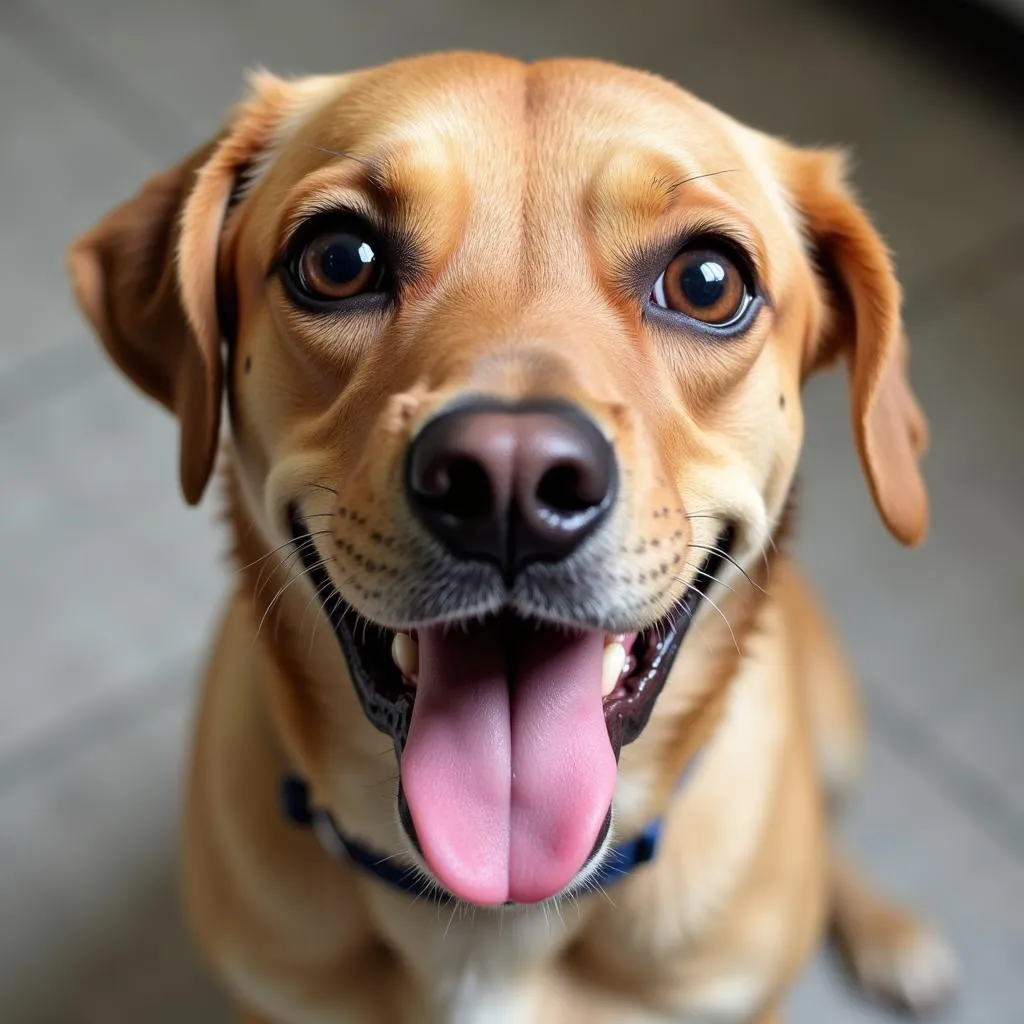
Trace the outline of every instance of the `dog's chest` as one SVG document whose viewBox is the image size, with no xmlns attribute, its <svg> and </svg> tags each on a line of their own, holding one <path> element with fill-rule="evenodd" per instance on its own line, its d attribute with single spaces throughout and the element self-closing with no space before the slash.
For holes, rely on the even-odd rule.
<svg viewBox="0 0 1024 1024">
<path fill-rule="evenodd" d="M 432 1008 L 430 1019 L 439 1024 L 528 1024 L 536 1022 L 534 975 L 538 966 L 556 959 L 571 935 L 562 921 L 542 918 L 540 914 L 508 914 L 503 916 L 483 914 L 454 915 L 437 935 L 437 915 L 418 910 L 392 930 L 392 937 L 424 1002 Z M 421 1022 L 427 1017 L 420 1012 L 408 1020 Z"/>
<path fill-rule="evenodd" d="M 534 1024 L 538 1021 L 559 1021 L 568 1024 L 738 1024 L 749 1019 L 761 996 L 763 986 L 747 976 L 730 978 L 708 988 L 690 1008 L 662 1012 L 640 1003 L 623 1002 L 607 993 L 590 992 L 585 997 L 577 990 L 519 979 L 489 977 L 468 969 L 458 977 L 448 979 L 449 987 L 438 1017 L 438 1024 Z"/>
<path fill-rule="evenodd" d="M 475 966 L 468 966 L 461 970 L 440 978 L 437 992 L 440 1011 L 439 1017 L 443 1024 L 524 1024 L 528 1021 L 536 1019 L 532 1013 L 530 993 L 521 984 L 517 984 L 510 976 L 482 970 Z"/>
<path fill-rule="evenodd" d="M 550 920 L 537 927 L 518 925 L 501 935 L 489 936 L 486 928 L 449 938 L 436 947 L 432 965 L 421 960 L 416 973 L 426 979 L 426 1000 L 432 1007 L 431 1024 L 536 1024 L 539 1020 L 566 1024 L 737 1024 L 748 1019 L 763 994 L 763 985 L 744 969 L 717 971 L 701 985 L 681 987 L 673 1009 L 656 1009 L 636 991 L 630 994 L 605 987 L 598 971 L 569 966 L 561 954 L 573 934 L 561 921 Z M 404 1024 L 422 1024 L 426 1020 L 419 997 L 415 999 Z M 662 987 L 651 978 L 653 988 Z"/>
</svg>

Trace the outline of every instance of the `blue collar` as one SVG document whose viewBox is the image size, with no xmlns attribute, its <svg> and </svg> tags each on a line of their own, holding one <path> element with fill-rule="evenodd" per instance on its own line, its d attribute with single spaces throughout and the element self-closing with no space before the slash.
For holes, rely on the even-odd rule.
<svg viewBox="0 0 1024 1024">
<path fill-rule="evenodd" d="M 419 869 L 404 865 L 366 845 L 343 831 L 330 813 L 311 804 L 308 784 L 298 775 L 288 774 L 280 782 L 280 796 L 283 814 L 288 821 L 298 826 L 312 828 L 326 850 L 341 859 L 347 859 L 381 881 L 400 891 L 419 897 L 425 896 L 441 902 L 449 902 L 452 898 L 448 893 L 426 880 Z M 616 845 L 609 853 L 597 873 L 588 880 L 589 884 L 605 888 L 614 884 L 655 858 L 665 818 L 659 817 L 652 820 L 638 836 Z M 676 791 L 691 779 L 702 759 L 699 752 L 687 765 L 676 785 Z"/>
</svg>

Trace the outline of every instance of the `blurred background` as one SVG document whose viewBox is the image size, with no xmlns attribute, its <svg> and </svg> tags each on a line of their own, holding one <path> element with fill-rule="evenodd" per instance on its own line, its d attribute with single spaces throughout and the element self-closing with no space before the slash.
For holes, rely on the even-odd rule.
<svg viewBox="0 0 1024 1024">
<path fill-rule="evenodd" d="M 913 381 L 931 417 L 934 444 L 926 465 L 934 506 L 933 532 L 920 552 L 898 550 L 874 516 L 850 444 L 845 381 L 834 376 L 811 384 L 799 550 L 836 614 L 864 684 L 872 727 L 871 772 L 846 825 L 850 841 L 885 887 L 926 909 L 952 936 L 966 969 L 963 996 L 944 1021 L 1017 1024 L 1024 1019 L 1024 399 L 1024 1 L 1002 0 L 998 15 L 970 2 L 831 3 L 806 0 L 524 0 L 508 6 L 472 0 L 1 0 L 0 10 L 0 763 L 0 1022 L 226 1022 L 228 1009 L 193 954 L 178 917 L 175 874 L 179 782 L 197 675 L 220 600 L 231 585 L 215 498 L 187 511 L 176 488 L 176 426 L 111 369 L 73 308 L 63 268 L 65 244 L 151 175 L 202 142 L 241 93 L 242 69 L 261 64 L 281 74 L 341 70 L 427 49 L 473 46 L 525 56 L 595 55 L 656 70 L 754 125 L 804 143 L 850 144 L 862 197 L 897 254 L 914 352 Z M 822 955 L 791 997 L 791 1021 L 854 1024 L 889 1019 L 851 996 L 830 959 Z"/>
</svg>

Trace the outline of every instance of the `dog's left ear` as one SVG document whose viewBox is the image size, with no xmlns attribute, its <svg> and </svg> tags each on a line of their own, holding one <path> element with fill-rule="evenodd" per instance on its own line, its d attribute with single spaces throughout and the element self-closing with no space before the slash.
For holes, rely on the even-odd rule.
<svg viewBox="0 0 1024 1024">
<path fill-rule="evenodd" d="M 805 357 L 805 374 L 843 357 L 847 361 L 850 375 L 854 435 L 862 467 L 878 511 L 893 535 L 906 545 L 917 544 L 927 532 L 928 500 L 919 462 L 927 446 L 927 424 L 907 377 L 909 352 L 901 318 L 901 293 L 887 248 L 851 194 L 845 178 L 845 160 L 841 152 L 786 150 L 783 167 L 790 196 L 801 218 L 829 299 L 823 324 Z"/>
</svg>

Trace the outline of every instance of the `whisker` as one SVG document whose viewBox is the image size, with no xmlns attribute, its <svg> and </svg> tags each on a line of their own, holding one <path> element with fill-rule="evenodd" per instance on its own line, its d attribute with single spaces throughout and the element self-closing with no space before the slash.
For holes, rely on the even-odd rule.
<svg viewBox="0 0 1024 1024">
<path fill-rule="evenodd" d="M 333 581 L 329 578 L 314 590 L 312 597 L 308 600 L 303 612 L 303 615 L 300 621 L 300 632 L 304 629 L 304 625 L 309 609 L 324 591 L 333 586 Z"/>
<path fill-rule="evenodd" d="M 694 627 L 694 610 L 689 608 L 684 605 L 683 610 L 686 616 L 688 625 L 688 629 Z M 712 654 L 712 648 L 705 632 L 701 629 L 700 636 L 708 652 Z M 680 579 L 679 582 L 686 582 Z"/>
<path fill-rule="evenodd" d="M 314 144 L 308 144 L 310 149 L 328 155 L 345 160 L 351 160 L 364 166 L 374 168 L 372 161 L 354 154 L 340 151 Z"/>
<path fill-rule="evenodd" d="M 447 938 L 449 932 L 454 921 L 460 903 L 455 902 L 446 927 L 444 931 L 443 938 Z"/>
<path fill-rule="evenodd" d="M 414 906 L 422 899 L 426 896 L 430 889 L 430 883 L 424 872 L 416 866 L 416 871 L 417 879 L 421 886 L 419 891 L 414 894 L 412 904 Z M 438 920 L 440 920 L 439 910 L 438 912 Z"/>
<path fill-rule="evenodd" d="M 329 560 L 325 558 L 322 558 L 314 564 L 304 568 L 298 575 L 289 578 L 278 590 L 270 601 L 261 618 L 257 629 L 255 639 L 259 637 L 263 626 L 269 614 L 284 593 L 293 583 L 307 575 L 315 568 L 322 566 Z"/>
<path fill-rule="evenodd" d="M 713 574 L 697 566 L 690 562 L 685 562 L 684 567 L 692 569 L 698 574 L 720 585 L 734 594 L 736 589 L 729 584 L 721 580 Z M 688 582 L 682 577 L 677 575 L 676 580 L 681 583 Z"/>
<path fill-rule="evenodd" d="M 329 578 L 316 589 L 304 608 L 299 627 L 299 635 L 305 630 L 305 622 L 310 609 L 319 599 L 321 594 L 334 584 Z M 315 628 L 319 621 L 319 617 L 314 619 L 314 629 L 312 633 L 308 652 L 308 656 L 312 656 L 313 647 L 315 639 Z"/>
<path fill-rule="evenodd" d="M 684 514 L 687 520 L 700 519 L 709 519 L 713 520 L 726 521 L 728 517 L 712 512 L 696 512 Z M 768 582 L 771 580 L 771 565 L 767 555 L 766 549 L 762 545 L 760 552 L 763 562 Z M 770 532 L 767 536 L 767 544 L 770 545 L 775 554 L 778 554 L 778 549 Z"/>
<path fill-rule="evenodd" d="M 719 606 L 709 597 L 703 593 L 703 598 L 715 609 L 722 618 L 729 630 L 733 643 L 738 654 L 742 655 L 742 653 L 731 624 L 728 618 Z"/>
<path fill-rule="evenodd" d="M 264 623 L 286 590 L 295 582 L 303 577 L 308 575 L 308 570 L 304 569 L 296 575 L 289 577 L 274 595 L 264 612 L 257 629 L 256 636 L 258 638 L 262 630 Z M 275 615 L 274 619 L 275 625 L 274 638 L 275 644 L 279 639 L 279 617 Z"/>
<path fill-rule="evenodd" d="M 240 568 L 237 572 L 243 572 L 261 562 L 267 562 L 261 568 L 256 580 L 256 591 L 257 595 L 267 569 L 272 574 L 275 568 L 279 568 L 293 555 L 298 553 L 291 546 L 290 542 L 286 542 L 246 566 Z M 277 561 L 265 561 L 274 557 L 278 556 Z"/>
<path fill-rule="evenodd" d="M 288 540 L 250 562 L 235 569 L 233 573 L 238 574 L 244 572 L 270 557 L 282 549 L 294 544 L 292 540 Z M 317 535 L 329 531 L 318 531 Z"/>
<path fill-rule="evenodd" d="M 722 557 L 735 567 L 753 587 L 763 594 L 766 592 L 756 583 L 736 560 L 729 554 L 718 546 L 712 546 L 690 543 L 688 547 L 707 551 Z"/>
<path fill-rule="evenodd" d="M 577 890 L 572 890 L 569 895 L 569 899 L 572 901 L 577 913 L 577 920 L 581 920 L 582 914 L 579 895 Z"/>
<path fill-rule="evenodd" d="M 667 191 L 670 197 L 674 195 L 683 185 L 701 179 L 728 173 L 735 173 L 739 172 L 740 168 L 728 168 L 710 172 L 698 173 L 685 177 L 674 182 L 668 186 Z"/>
<path fill-rule="evenodd" d="M 553 907 L 563 928 L 565 927 L 565 920 L 562 913 L 560 900 L 556 899 L 552 901 Z"/>
<path fill-rule="evenodd" d="M 321 489 L 337 496 L 340 494 L 335 488 L 317 482 L 313 482 L 306 485 L 310 487 Z"/>
<path fill-rule="evenodd" d="M 285 589 L 297 580 L 305 576 L 309 577 L 316 568 L 324 566 L 329 562 L 336 562 L 335 556 L 323 557 L 318 563 L 304 568 L 295 579 L 285 584 Z M 281 618 L 276 616 L 274 622 L 274 642 L 278 642 Z"/>
<path fill-rule="evenodd" d="M 584 887 L 589 891 L 601 895 L 614 909 L 617 905 L 607 892 L 605 888 L 594 878 L 588 878 L 584 880 Z"/>
<path fill-rule="evenodd" d="M 368 790 L 377 788 L 386 785 L 390 785 L 395 783 L 399 780 L 400 776 L 398 773 L 373 782 L 367 783 L 361 785 L 361 788 Z"/>
<path fill-rule="evenodd" d="M 666 621 L 670 615 L 675 609 L 678 602 L 674 602 L 667 600 L 663 594 L 658 594 L 651 599 L 656 606 L 656 619 L 651 628 L 654 630 L 659 642 L 663 640 L 661 629 L 662 623 Z"/>
<path fill-rule="evenodd" d="M 766 546 L 762 546 L 761 551 L 766 573 L 766 581 L 770 586 L 771 580 L 771 563 L 768 557 Z M 767 535 L 767 543 L 771 548 L 772 552 L 778 557 L 780 553 L 773 536 L 770 531 Z"/>
<path fill-rule="evenodd" d="M 324 616 L 315 616 L 307 655 L 311 658 L 317 635 L 320 623 L 325 616 L 330 619 L 341 595 L 337 593 L 331 599 L 331 604 L 323 606 Z M 305 611 L 302 618 L 305 619 Z"/>
<path fill-rule="evenodd" d="M 273 641 L 276 645 L 281 639 L 281 615 L 273 615 Z M 296 580 L 300 580 L 305 576 L 308 580 L 310 569 L 303 568 L 295 578 L 287 581 L 281 591 L 276 597 L 282 597 L 284 593 Z"/>
<path fill-rule="evenodd" d="M 393 854 L 382 857 L 375 860 L 375 865 L 382 865 L 400 858 L 404 855 L 401 851 Z"/>
<path fill-rule="evenodd" d="M 264 589 L 273 577 L 275 571 L 286 569 L 290 573 L 296 561 L 300 560 L 300 553 L 298 549 L 293 549 L 292 551 L 282 556 L 277 563 L 268 562 L 262 566 L 256 580 L 253 595 L 254 603 L 261 597 Z"/>
</svg>

